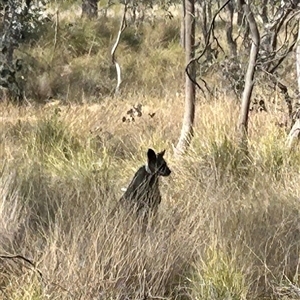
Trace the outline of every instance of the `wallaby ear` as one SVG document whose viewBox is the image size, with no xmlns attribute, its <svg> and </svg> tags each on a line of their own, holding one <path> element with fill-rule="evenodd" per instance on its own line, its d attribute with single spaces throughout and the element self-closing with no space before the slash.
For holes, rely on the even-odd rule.
<svg viewBox="0 0 300 300">
<path fill-rule="evenodd" d="M 155 151 L 153 149 L 149 148 L 147 154 L 148 159 L 148 163 L 149 165 L 154 163 L 155 165 L 156 161 L 156 157 L 157 159 Z"/>
<path fill-rule="evenodd" d="M 164 150 L 159 153 L 156 155 L 163 157 L 165 153 L 166 150 Z"/>
</svg>

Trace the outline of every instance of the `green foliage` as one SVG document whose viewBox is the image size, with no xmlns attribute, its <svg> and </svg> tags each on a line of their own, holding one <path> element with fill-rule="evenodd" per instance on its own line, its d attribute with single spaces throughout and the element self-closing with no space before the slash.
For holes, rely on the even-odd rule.
<svg viewBox="0 0 300 300">
<path fill-rule="evenodd" d="M 200 259 L 194 270 L 194 276 L 190 279 L 192 286 L 192 295 L 194 299 L 205 300 L 205 299 L 218 300 L 239 300 L 246 299 L 248 289 L 245 278 L 242 272 L 236 264 L 234 257 L 231 258 L 216 247 L 214 248 L 207 248 L 204 258 Z"/>
<path fill-rule="evenodd" d="M 178 19 L 170 21 L 171 20 L 158 21 L 152 26 L 144 26 L 143 30 L 145 38 L 143 39 L 143 43 L 148 51 L 154 48 L 168 48 L 175 44 L 179 45 L 180 37 L 180 23 Z M 160 29 L 159 26 L 163 26 Z M 158 24 L 161 23 L 161 25 Z"/>
<path fill-rule="evenodd" d="M 77 152 L 80 150 L 81 146 L 79 142 L 76 137 L 72 136 L 62 120 L 60 119 L 58 111 L 55 111 L 53 115 L 46 119 L 40 121 L 37 125 L 36 130 L 33 137 L 29 137 L 35 142 L 31 145 L 29 145 L 32 150 L 34 156 L 39 155 L 43 158 L 49 157 L 53 155 L 57 156 L 64 160 L 71 160 L 75 158 Z"/>
<path fill-rule="evenodd" d="M 127 28 L 123 33 L 121 37 L 121 39 L 130 49 L 134 51 L 138 51 L 140 49 L 140 45 L 141 45 L 143 41 L 143 37 L 141 33 L 139 33 L 133 28 Z"/>
<path fill-rule="evenodd" d="M 221 170 L 227 170 L 225 169 L 234 170 L 239 166 L 240 159 L 239 151 L 238 147 L 225 135 L 219 144 L 217 141 L 212 141 L 211 144 L 211 154 L 216 167 Z"/>
<path fill-rule="evenodd" d="M 249 173 L 249 166 L 251 165 L 251 161 L 249 157 L 242 151 L 235 141 L 231 140 L 225 133 L 219 140 L 212 140 L 209 146 L 210 152 L 203 157 L 203 164 L 206 165 L 213 170 L 214 175 L 217 181 L 229 180 L 227 178 L 232 178 L 235 183 L 243 182 Z"/>
<path fill-rule="evenodd" d="M 262 138 L 261 141 L 264 145 L 259 149 L 257 154 L 259 158 L 258 159 L 261 163 L 261 167 L 267 172 L 274 175 L 278 180 L 284 171 L 285 172 L 286 167 L 288 167 L 288 150 L 285 145 L 285 144 L 280 141 L 281 139 L 282 133 L 275 132 Z"/>
<path fill-rule="evenodd" d="M 0 46 L 1 51 L 0 54 L 0 86 L 8 91 L 8 98 L 21 102 L 23 98 L 23 86 L 16 74 L 22 69 L 22 64 L 20 60 L 14 61 L 14 50 L 22 43 L 26 40 L 30 40 L 31 36 L 38 32 L 49 16 L 45 12 L 45 8 L 47 1 L 39 1 L 38 5 L 35 5 L 35 1 L 7 1 L 2 8 L 4 11 L 2 26 L 2 34 Z"/>
<path fill-rule="evenodd" d="M 19 53 L 26 65 L 22 72 L 27 97 L 42 102 L 51 97 L 72 101 L 81 102 L 85 99 L 91 101 L 100 100 L 113 93 L 116 83 L 116 70 L 111 61 L 110 52 L 118 31 L 119 23 L 118 18 L 110 18 L 100 17 L 96 20 L 81 19 L 74 22 L 61 19 L 59 33 L 56 37 L 51 24 L 47 25 L 47 28 L 35 48 L 24 44 L 25 53 Z M 182 78 L 183 56 L 183 49 L 179 46 L 177 27 L 169 21 L 162 20 L 152 25 L 145 23 L 137 32 L 133 27 L 129 27 L 123 32 L 116 56 L 122 71 L 122 95 L 130 94 L 134 91 L 138 91 L 141 84 L 153 95 L 164 94 L 169 91 L 174 91 L 178 86 L 175 82 L 175 78 Z M 163 33 L 157 28 L 164 28 Z"/>
<path fill-rule="evenodd" d="M 86 55 L 95 55 L 105 47 L 107 47 L 109 39 L 112 38 L 113 31 L 112 24 L 103 18 L 96 21 L 85 19 L 75 22 L 62 23 L 61 37 L 59 41 L 62 47 L 68 50 L 68 54 L 75 58 Z M 65 43 L 66 39 L 69 42 Z"/>
</svg>

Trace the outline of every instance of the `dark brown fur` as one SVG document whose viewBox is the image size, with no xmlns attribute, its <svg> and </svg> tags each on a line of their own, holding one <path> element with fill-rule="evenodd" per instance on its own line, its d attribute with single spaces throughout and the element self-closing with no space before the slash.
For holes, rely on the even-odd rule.
<svg viewBox="0 0 300 300">
<path fill-rule="evenodd" d="M 141 166 L 135 174 L 132 180 L 127 189 L 121 198 L 120 203 L 127 208 L 131 209 L 139 215 L 147 216 L 151 213 L 156 213 L 159 205 L 161 202 L 161 196 L 159 188 L 159 176 L 168 176 L 171 174 L 171 170 L 168 167 L 166 162 L 163 158 L 165 151 L 156 154 L 153 149 L 148 149 L 147 156 L 148 160 L 146 165 Z"/>
</svg>

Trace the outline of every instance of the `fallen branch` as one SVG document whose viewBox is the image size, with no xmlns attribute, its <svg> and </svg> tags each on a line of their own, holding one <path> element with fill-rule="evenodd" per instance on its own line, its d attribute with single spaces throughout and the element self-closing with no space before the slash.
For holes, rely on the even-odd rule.
<svg viewBox="0 0 300 300">
<path fill-rule="evenodd" d="M 6 259 L 13 260 L 18 259 L 24 261 L 30 265 L 33 269 L 36 273 L 37 272 L 41 279 L 43 279 L 42 273 L 38 270 L 33 262 L 27 258 L 23 257 L 25 256 L 17 255 L 9 255 L 11 256 L 5 255 L 0 255 L 0 259 Z"/>
<path fill-rule="evenodd" d="M 115 94 L 116 96 L 119 92 L 119 89 L 122 81 L 121 78 L 121 69 L 119 64 L 116 59 L 115 54 L 116 51 L 120 41 L 121 35 L 123 33 L 127 26 L 126 20 L 127 6 L 128 5 L 127 1 L 125 1 L 124 8 L 124 10 L 120 26 L 116 40 L 116 41 L 112 48 L 111 53 L 112 59 L 112 63 L 115 64 L 117 75 L 117 85 L 115 90 Z"/>
<path fill-rule="evenodd" d="M 25 262 L 31 266 L 31 268 L 27 266 L 25 265 L 27 264 L 22 265 L 25 266 L 27 268 L 34 270 L 39 276 L 41 280 L 42 284 L 46 285 L 47 281 L 44 278 L 41 272 L 36 266 L 34 262 L 27 258 L 21 255 L 0 255 L 0 259 L 4 260 L 4 259 L 16 261 L 14 260 L 20 260 L 24 262 Z M 72 296 L 73 299 L 74 297 L 74 295 L 67 289 L 59 284 L 52 282 L 47 282 L 53 285 L 56 286 L 65 291 Z M 4 290 L 0 289 L 0 293 L 1 291 L 4 296 L 7 296 Z M 8 297 L 7 298 L 8 300 Z"/>
</svg>

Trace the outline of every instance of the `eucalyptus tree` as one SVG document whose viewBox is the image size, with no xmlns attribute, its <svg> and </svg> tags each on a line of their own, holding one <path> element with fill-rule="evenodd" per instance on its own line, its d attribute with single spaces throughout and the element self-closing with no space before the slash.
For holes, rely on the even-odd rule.
<svg viewBox="0 0 300 300">
<path fill-rule="evenodd" d="M 21 60 L 15 58 L 15 51 L 19 46 L 20 44 L 29 39 L 31 35 L 35 33 L 39 30 L 41 25 L 45 23 L 49 16 L 46 13 L 46 7 L 47 1 L 38 1 L 28 0 L 24 1 L 20 0 L 8 0 L 0 4 L 0 8 L 2 16 L 2 21 L 0 24 L 1 31 L 0 46 L 0 88 L 5 91 L 2 94 L 2 98 L 4 97 L 21 102 L 23 98 L 22 86 L 17 78 L 17 72 L 21 70 L 22 66 Z"/>
<path fill-rule="evenodd" d="M 117 60 L 116 56 L 116 52 L 119 45 L 122 34 L 127 27 L 132 25 L 135 26 L 137 31 L 139 30 L 139 26 L 145 22 L 147 22 L 147 19 L 144 14 L 148 11 L 153 10 L 155 6 L 161 9 L 170 14 L 169 7 L 173 4 L 173 1 L 167 0 L 146 0 L 142 1 L 136 0 L 121 0 L 117 3 L 122 7 L 120 18 L 120 24 L 116 39 L 112 47 L 111 52 L 111 59 L 113 64 L 115 65 L 116 71 L 117 82 L 115 90 L 115 95 L 119 95 L 122 81 L 121 71 L 121 67 Z M 110 1 L 112 0 L 108 0 L 106 8 L 111 6 Z"/>
<path fill-rule="evenodd" d="M 185 76 L 185 100 L 184 113 L 182 127 L 180 137 L 177 145 L 175 149 L 175 154 L 179 155 L 185 152 L 189 146 L 193 136 L 193 132 L 195 113 L 195 106 L 196 90 L 195 83 L 196 71 L 195 67 L 196 63 L 194 60 L 195 54 L 195 0 L 185 0 L 184 5 L 185 11 L 184 15 L 185 21 L 184 23 L 185 27 L 185 33 L 184 37 L 185 45 L 185 61 L 187 66 L 188 72 Z"/>
</svg>

